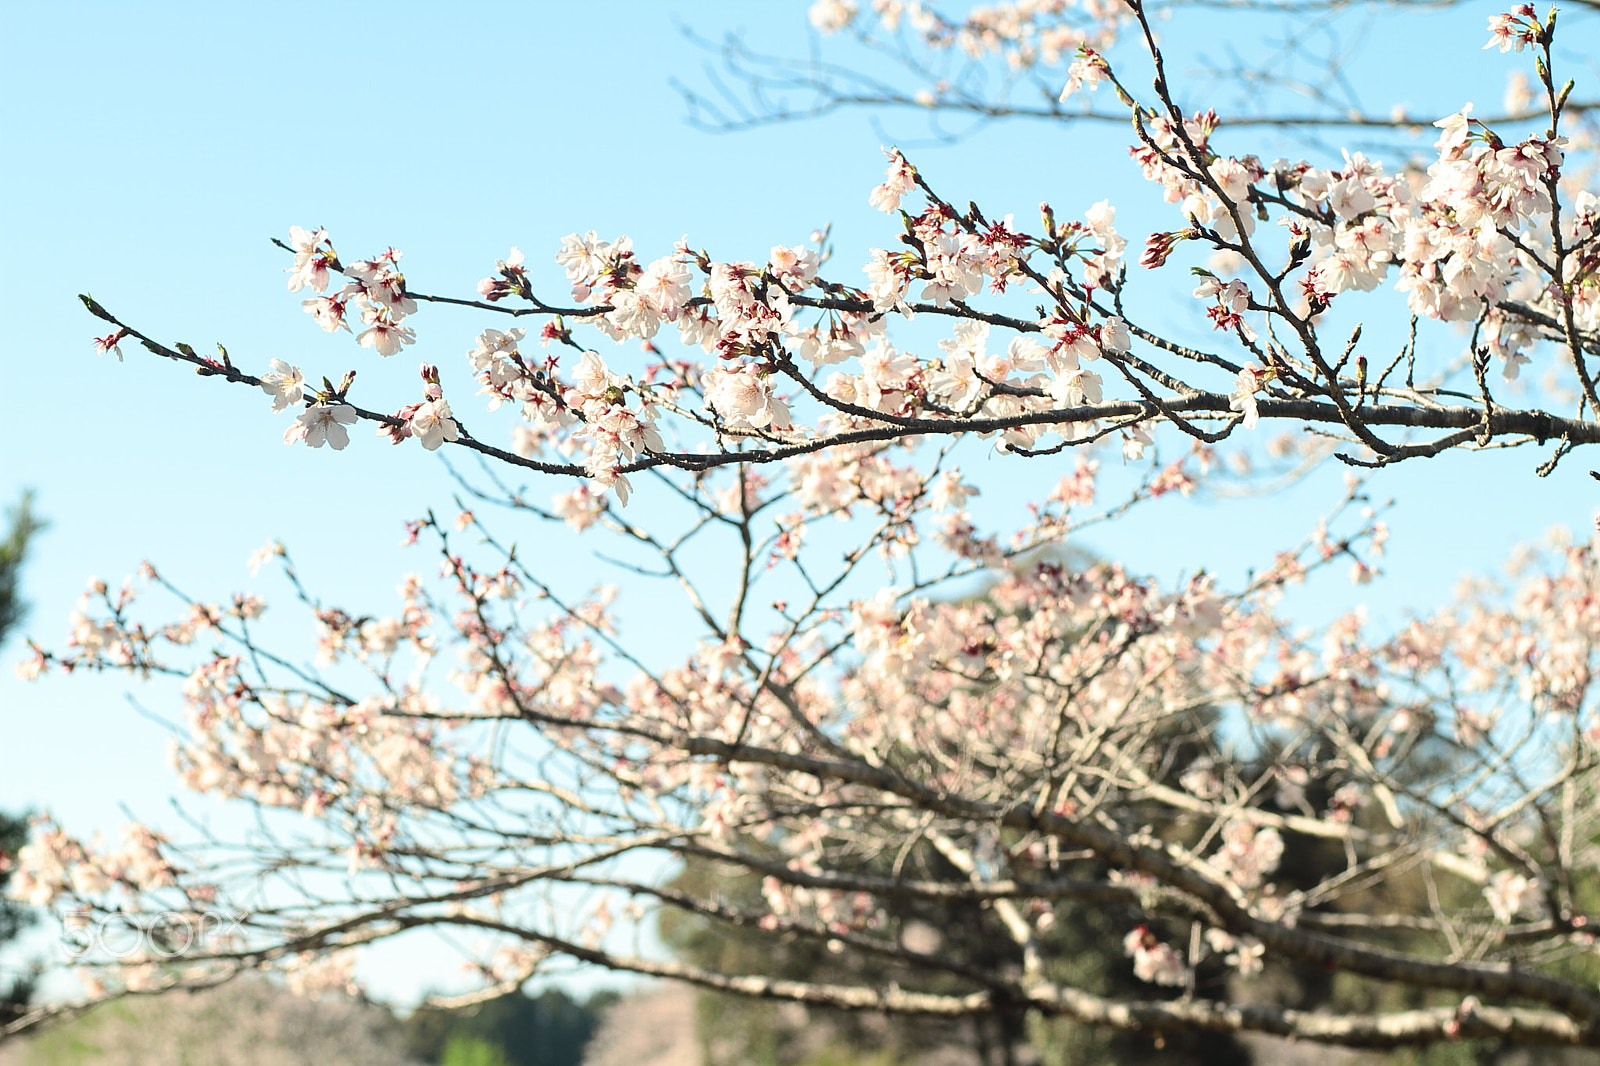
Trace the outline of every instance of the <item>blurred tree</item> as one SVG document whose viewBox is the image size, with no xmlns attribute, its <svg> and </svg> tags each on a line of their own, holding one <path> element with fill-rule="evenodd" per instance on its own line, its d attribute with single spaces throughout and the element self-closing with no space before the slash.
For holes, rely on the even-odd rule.
<svg viewBox="0 0 1600 1066">
<path fill-rule="evenodd" d="M 450 1038 L 446 1046 L 441 1062 L 441 1066 L 511 1066 L 501 1046 L 481 1038 L 457 1035 Z"/>
<path fill-rule="evenodd" d="M 33 512 L 31 493 L 25 493 L 17 505 L 7 512 L 8 531 L 0 542 L 0 647 L 4 646 L 8 633 L 23 617 L 27 606 L 20 595 L 20 574 L 30 541 L 44 526 Z M 27 820 L 25 816 L 12 816 L 0 811 L 0 951 L 15 938 L 32 918 L 28 911 L 5 895 L 4 889 L 10 877 L 11 858 L 27 840 Z M 0 1024 L 21 1011 L 29 1002 L 34 986 L 32 974 L 8 976 L 0 974 Z"/>
<path fill-rule="evenodd" d="M 8 1044 L 0 1057 L 2 1066 L 296 1066 L 334 1064 L 341 1066 L 417 1066 L 402 1048 L 400 1024 L 387 1010 L 369 1003 L 340 998 L 310 999 L 294 995 L 267 980 L 242 980 L 209 990 L 159 998 L 133 997 L 109 1003 L 33 1037 Z"/>
<path fill-rule="evenodd" d="M 8 633 L 25 615 L 26 605 L 19 593 L 21 571 L 31 539 L 44 528 L 44 523 L 33 513 L 31 492 L 26 492 L 17 505 L 7 510 L 8 531 L 0 544 L 0 645 L 3 645 Z"/>
<path fill-rule="evenodd" d="M 0 812 L 0 950 L 13 941 L 32 918 L 31 913 L 19 904 L 5 897 L 3 893 L 11 872 L 11 858 L 26 841 L 28 832 L 27 819 L 23 817 L 13 817 Z M 8 974 L 0 971 L 0 1024 L 23 1011 L 31 1000 L 35 981 L 32 973 Z"/>
<path fill-rule="evenodd" d="M 601 990 L 582 1003 L 558 989 L 546 989 L 534 997 L 518 990 L 469 1008 L 454 1009 L 421 1006 L 403 1023 L 407 1053 L 422 1061 L 452 1066 L 578 1066 L 604 1012 L 618 998 L 616 993 Z"/>
</svg>

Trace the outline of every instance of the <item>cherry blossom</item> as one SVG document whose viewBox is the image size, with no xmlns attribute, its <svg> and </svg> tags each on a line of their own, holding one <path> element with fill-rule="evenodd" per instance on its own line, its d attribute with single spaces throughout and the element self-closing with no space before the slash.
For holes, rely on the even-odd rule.
<svg viewBox="0 0 1600 1066">
<path fill-rule="evenodd" d="M 345 403 L 319 404 L 308 406 L 284 434 L 284 442 L 290 444 L 302 442 L 315 449 L 327 443 L 335 450 L 341 450 L 349 444 L 347 426 L 354 424 L 358 418 L 355 408 Z"/>
<path fill-rule="evenodd" d="M 1144 981 L 1162 985 L 1181 986 L 1187 982 L 1187 970 L 1182 956 L 1169 945 L 1158 940 L 1148 928 L 1139 925 L 1124 938 L 1124 947 L 1127 954 L 1133 959 L 1135 976 Z"/>
<path fill-rule="evenodd" d="M 308 231 L 298 226 L 291 226 L 289 231 L 290 241 L 294 254 L 294 262 L 289 271 L 288 291 L 297 292 L 308 285 L 317 293 L 325 291 L 329 283 L 329 273 L 334 258 L 330 243 L 326 249 L 322 247 L 329 239 L 326 230 Z"/>
<path fill-rule="evenodd" d="M 852 0 L 817 0 L 810 8 L 808 14 L 809 21 L 819 31 L 826 34 L 836 33 L 848 26 L 855 18 L 859 10 L 858 5 Z"/>
<path fill-rule="evenodd" d="M 1242 413 L 1242 425 L 1247 429 L 1254 429 L 1259 419 L 1259 411 L 1256 394 L 1271 376 L 1258 365 L 1252 363 L 1241 369 L 1237 376 L 1238 387 L 1230 401 L 1230 409 Z"/>
<path fill-rule="evenodd" d="M 874 189 L 869 198 L 871 205 L 884 212 L 891 212 L 899 208 L 900 200 L 915 186 L 915 171 L 898 149 L 886 149 L 891 162 L 886 172 L 885 181 Z"/>
<path fill-rule="evenodd" d="M 126 330 L 120 328 L 105 337 L 93 339 L 98 354 L 103 355 L 107 352 L 114 352 L 118 357 L 119 361 L 123 361 L 123 355 L 119 346 L 121 342 L 127 334 Z"/>
<path fill-rule="evenodd" d="M 413 344 L 416 339 L 415 331 L 411 328 L 398 325 L 396 317 L 384 306 L 369 304 L 361 310 L 361 318 L 366 327 L 357 337 L 358 343 L 375 351 L 378 355 L 387 357 L 398 353 L 404 345 Z"/>
<path fill-rule="evenodd" d="M 506 298 L 514 293 L 527 291 L 526 271 L 523 266 L 524 256 L 518 247 L 512 247 L 506 259 L 497 261 L 496 268 L 499 276 L 486 278 L 479 282 L 477 290 L 482 297 L 491 302 Z"/>
<path fill-rule="evenodd" d="M 786 403 L 772 393 L 769 378 L 749 367 L 735 371 L 716 370 L 707 375 L 707 401 L 734 427 L 788 429 L 789 413 Z"/>
<path fill-rule="evenodd" d="M 1492 876 L 1483 892 L 1497 920 L 1506 925 L 1516 918 L 1532 918 L 1538 916 L 1543 907 L 1544 893 L 1537 880 L 1510 870 L 1501 870 Z"/>
<path fill-rule="evenodd" d="M 312 315 L 317 324 L 325 331 L 330 333 L 342 329 L 351 331 L 345 314 L 348 301 L 353 294 L 353 289 L 327 297 L 315 297 L 302 302 L 302 307 L 305 312 Z"/>
<path fill-rule="evenodd" d="M 427 401 L 417 406 L 407 422 L 406 427 L 410 434 L 416 437 L 426 450 L 435 451 L 444 443 L 459 439 L 460 430 L 452 416 L 448 401 L 440 398 Z"/>
<path fill-rule="evenodd" d="M 1491 35 L 1489 42 L 1484 45 L 1485 49 L 1497 47 L 1503 53 L 1514 50 L 1520 52 L 1525 46 L 1538 40 L 1541 28 L 1532 4 L 1522 4 L 1507 12 L 1489 17 L 1488 25 Z"/>
<path fill-rule="evenodd" d="M 277 413 L 302 403 L 304 393 L 304 379 L 299 368 L 278 359 L 272 359 L 269 364 L 269 371 L 261 376 L 261 387 L 272 399 L 272 409 Z"/>
<path fill-rule="evenodd" d="M 1094 49 L 1085 45 L 1080 47 L 1079 54 L 1069 69 L 1069 78 L 1059 97 L 1059 102 L 1065 103 L 1069 97 L 1081 87 L 1086 85 L 1092 91 L 1097 91 L 1100 83 L 1109 75 L 1109 68 L 1104 58 Z"/>
</svg>

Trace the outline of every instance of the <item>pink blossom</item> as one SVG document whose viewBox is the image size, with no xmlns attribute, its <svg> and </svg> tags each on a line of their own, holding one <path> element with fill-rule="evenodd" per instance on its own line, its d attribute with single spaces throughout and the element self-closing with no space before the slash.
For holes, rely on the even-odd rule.
<svg viewBox="0 0 1600 1066">
<path fill-rule="evenodd" d="M 771 428 L 783 431 L 790 426 L 788 406 L 772 393 L 768 376 L 747 367 L 737 370 L 718 370 L 708 375 L 707 400 L 730 426 L 737 428 L 748 427 L 758 429 Z"/>
<path fill-rule="evenodd" d="M 1485 50 L 1497 47 L 1503 54 L 1513 50 L 1520 52 L 1528 44 L 1538 41 L 1542 29 L 1531 4 L 1520 4 L 1507 13 L 1491 16 L 1487 22 L 1491 35 L 1489 41 L 1483 46 Z"/>
<path fill-rule="evenodd" d="M 1250 363 L 1239 371 L 1237 377 L 1237 388 L 1230 400 L 1230 409 L 1243 414 L 1242 425 L 1247 429 L 1253 429 L 1258 421 L 1258 409 L 1255 394 L 1268 380 L 1268 374 L 1258 364 Z"/>
<path fill-rule="evenodd" d="M 260 386 L 272 399 L 272 411 L 281 412 L 302 402 L 304 391 L 304 379 L 299 368 L 278 359 L 271 359 L 268 371 L 260 376 Z"/>
<path fill-rule="evenodd" d="M 438 398 L 419 404 L 406 425 L 407 430 L 429 451 L 437 450 L 443 443 L 458 441 L 460 434 L 459 427 L 453 418 L 448 401 Z"/>
<path fill-rule="evenodd" d="M 635 291 L 646 300 L 660 317 L 667 321 L 675 321 L 692 295 L 690 284 L 690 273 L 687 265 L 674 256 L 658 258 L 646 267 L 636 283 Z"/>
<path fill-rule="evenodd" d="M 366 297 L 375 305 L 387 311 L 394 322 L 398 322 L 405 316 L 416 312 L 416 302 L 406 294 L 404 276 L 393 267 L 402 254 L 392 247 L 375 260 L 358 262 L 347 267 L 345 272 L 355 280 Z"/>
<path fill-rule="evenodd" d="M 1219 954 L 1224 954 L 1224 961 L 1237 969 L 1241 976 L 1251 976 L 1263 971 L 1264 944 L 1252 937 L 1237 938 L 1221 930 L 1213 928 L 1205 931 L 1206 944 Z"/>
<path fill-rule="evenodd" d="M 803 291 L 815 279 L 820 263 L 820 258 L 814 250 L 780 245 L 772 248 L 769 257 L 769 270 L 793 292 Z"/>
<path fill-rule="evenodd" d="M 585 399 L 602 397 L 611 389 L 617 386 L 621 380 L 610 372 L 604 360 L 595 351 L 587 351 L 582 354 L 577 368 L 572 377 L 572 387 L 577 396 L 578 405 L 582 406 Z"/>
<path fill-rule="evenodd" d="M 552 499 L 552 511 L 575 530 L 581 532 L 594 524 L 605 509 L 605 496 L 603 491 L 598 491 L 587 484 L 581 484 L 570 492 L 557 494 Z"/>
<path fill-rule="evenodd" d="M 328 239 L 327 231 L 319 229 L 311 233 L 298 226 L 290 226 L 290 242 L 295 256 L 292 267 L 287 271 L 291 275 L 288 282 L 288 291 L 296 292 L 308 285 L 317 293 L 325 291 L 329 282 L 329 269 L 332 256 L 331 246 L 325 251 L 317 247 Z"/>
<path fill-rule="evenodd" d="M 904 314 L 905 302 L 903 297 L 911 276 L 910 271 L 911 263 L 909 253 L 892 253 L 879 249 L 872 249 L 871 260 L 862 270 L 868 277 L 867 291 L 878 311 L 899 308 Z"/>
<path fill-rule="evenodd" d="M 1497 920 L 1502 924 L 1508 924 L 1516 918 L 1533 918 L 1538 916 L 1544 906 L 1544 890 L 1538 880 L 1529 878 L 1523 874 L 1508 869 L 1498 871 L 1489 878 L 1484 894 Z"/>
<path fill-rule="evenodd" d="M 1131 349 L 1131 339 L 1123 319 L 1117 316 L 1109 316 L 1099 328 L 1099 346 L 1104 352 L 1125 353 Z"/>
<path fill-rule="evenodd" d="M 398 353 L 403 346 L 414 343 L 416 338 L 415 331 L 407 327 L 399 326 L 382 307 L 368 306 L 362 313 L 362 318 L 367 327 L 357 338 L 358 343 L 373 350 L 381 356 L 387 357 Z"/>
<path fill-rule="evenodd" d="M 808 18 L 813 27 L 823 34 L 833 34 L 847 27 L 855 19 L 859 9 L 854 0 L 817 0 L 811 6 L 808 12 Z"/>
<path fill-rule="evenodd" d="M 349 444 L 349 438 L 346 426 L 354 424 L 359 416 L 352 406 L 342 403 L 329 404 L 319 404 L 308 407 L 287 430 L 284 436 L 285 443 L 305 442 L 311 448 L 320 448 L 325 442 L 335 450 L 341 450 Z"/>
<path fill-rule="evenodd" d="M 268 543 L 249 556 L 248 564 L 250 572 L 253 576 L 259 573 L 260 568 L 270 559 L 276 557 L 285 557 L 286 549 L 281 541 L 274 540 Z"/>
<path fill-rule="evenodd" d="M 627 237 L 619 237 L 615 243 L 600 241 L 595 231 L 591 230 L 584 235 L 570 234 L 562 240 L 562 249 L 556 255 L 556 262 L 564 268 L 569 279 L 577 286 L 589 287 L 619 259 L 632 257 L 632 240 Z"/>
<path fill-rule="evenodd" d="M 886 171 L 885 181 L 874 189 L 869 197 L 869 203 L 882 212 L 893 212 L 899 208 L 901 198 L 915 187 L 915 170 L 898 150 L 893 148 L 885 150 L 890 159 L 890 164 Z"/>
<path fill-rule="evenodd" d="M 345 318 L 345 309 L 349 297 L 345 292 L 329 297 L 313 297 L 302 302 L 303 311 L 312 315 L 319 326 L 326 332 L 334 332 L 341 328 L 349 331 L 350 327 Z"/>
<path fill-rule="evenodd" d="M 1078 56 L 1069 67 L 1069 79 L 1059 96 L 1058 101 L 1064 103 L 1080 87 L 1086 85 L 1092 91 L 1097 91 L 1099 83 L 1110 76 L 1109 66 L 1104 58 L 1092 48 L 1085 45 L 1080 47 Z"/>
<path fill-rule="evenodd" d="M 1183 957 L 1169 945 L 1158 940 L 1148 928 L 1142 925 L 1137 927 L 1124 938 L 1124 950 L 1134 961 L 1134 974 L 1141 980 L 1167 986 L 1183 986 L 1187 980 L 1187 969 Z"/>
<path fill-rule="evenodd" d="M 1154 444 L 1154 439 L 1150 428 L 1146 422 L 1140 422 L 1126 428 L 1122 432 L 1123 439 L 1122 450 L 1124 458 L 1129 461 L 1136 461 L 1142 458 L 1146 449 Z"/>
<path fill-rule="evenodd" d="M 1221 849 L 1212 861 L 1243 889 L 1258 889 L 1277 868 L 1283 854 L 1284 846 L 1277 829 L 1270 826 L 1258 827 L 1246 818 L 1231 819 L 1223 828 Z"/>
<path fill-rule="evenodd" d="M 493 302 L 517 292 L 526 292 L 526 272 L 523 266 L 523 255 L 518 247 L 512 247 L 506 259 L 497 261 L 496 266 L 499 277 L 485 278 L 478 283 L 477 290 L 486 300 Z"/>
<path fill-rule="evenodd" d="M 1441 154 L 1442 158 L 1454 158 L 1466 144 L 1471 134 L 1471 122 L 1470 115 L 1474 105 L 1469 102 L 1459 112 L 1432 123 L 1442 131 L 1434 146 Z"/>
<path fill-rule="evenodd" d="M 119 346 L 121 341 L 128 335 L 128 331 L 124 328 L 119 327 L 106 337 L 93 339 L 98 354 L 103 355 L 108 351 L 116 353 L 119 361 L 123 361 L 123 355 Z"/>
</svg>

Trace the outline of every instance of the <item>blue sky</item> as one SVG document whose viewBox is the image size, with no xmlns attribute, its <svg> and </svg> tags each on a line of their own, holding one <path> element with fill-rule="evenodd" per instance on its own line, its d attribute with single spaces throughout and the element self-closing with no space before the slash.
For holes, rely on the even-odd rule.
<svg viewBox="0 0 1600 1066">
<path fill-rule="evenodd" d="M 315 329 L 284 286 L 285 255 L 268 243 L 293 224 L 328 227 L 347 260 L 397 245 L 413 289 L 466 296 L 513 244 L 524 249 L 546 294 L 564 291 L 552 257 L 564 233 L 631 234 L 647 262 L 685 233 L 719 259 L 759 258 L 832 222 L 840 277 L 893 237 L 893 224 L 866 205 L 888 139 L 898 139 L 947 197 L 1030 222 L 1041 198 L 1069 217 L 1107 196 L 1123 206 L 1118 225 L 1135 243 L 1166 219 L 1122 151 L 1123 131 L 997 125 L 955 144 L 927 145 L 922 120 L 902 114 L 879 128 L 860 112 L 726 136 L 691 129 L 670 78 L 704 88 L 709 57 L 679 33 L 684 23 L 711 37 L 742 25 L 756 44 L 793 53 L 806 47 L 805 4 L 689 3 L 378 5 L 63 2 L 14 6 L 0 42 L 0 132 L 8 165 L 0 174 L 0 387 L 9 429 L 0 442 L 0 502 L 31 486 L 52 528 L 40 539 L 24 584 L 35 609 L 23 630 L 54 646 L 89 575 L 116 582 L 147 557 L 188 590 L 213 598 L 247 583 L 246 556 L 271 538 L 287 541 L 310 580 L 348 599 L 389 604 L 398 575 L 421 564 L 398 547 L 401 523 L 453 491 L 441 464 L 415 449 L 389 449 L 362 432 L 345 454 L 286 447 L 263 395 L 206 381 L 126 345 L 127 363 L 96 357 L 89 338 L 105 331 L 74 299 L 84 291 L 153 336 L 206 349 L 222 340 L 240 365 L 258 371 L 274 356 L 332 375 L 358 366 L 367 407 L 391 409 L 410 397 L 419 358 L 460 369 L 483 318 L 429 308 L 414 320 L 424 340 L 390 365 Z M 1335 588 L 1313 613 L 1365 596 L 1385 618 L 1444 603 L 1460 576 L 1494 570 L 1512 546 L 1560 523 L 1584 531 L 1600 497 L 1581 452 L 1546 481 L 1533 477 L 1534 452 L 1442 458 L 1382 475 L 1373 493 L 1398 498 L 1387 582 L 1358 594 Z M 15 680 L 16 636 L 0 652 L 0 808 L 48 807 L 73 830 L 111 829 L 130 811 L 159 822 L 175 789 L 161 729 L 130 707 L 123 678 Z M 1178 504 L 1091 537 L 1094 549 L 1165 577 L 1201 566 L 1235 571 L 1302 537 L 1337 490 L 1337 470 L 1271 500 Z M 1399 100 L 1430 121 L 1471 99 L 1495 107 L 1514 59 L 1479 51 L 1489 7 L 1466 7 L 1371 27 L 1348 67 L 1353 80 L 1382 107 Z M 1198 55 L 1259 48 L 1238 16 L 1213 14 L 1173 24 L 1179 81 Z M 1008 460 L 968 472 L 1018 492 L 1059 478 L 1061 459 L 1029 466 Z M 1444 39 L 1450 60 L 1433 60 L 1416 42 Z M 1594 39 L 1594 21 L 1571 18 L 1567 31 Z M 1288 145 L 1255 147 L 1269 160 Z"/>
</svg>

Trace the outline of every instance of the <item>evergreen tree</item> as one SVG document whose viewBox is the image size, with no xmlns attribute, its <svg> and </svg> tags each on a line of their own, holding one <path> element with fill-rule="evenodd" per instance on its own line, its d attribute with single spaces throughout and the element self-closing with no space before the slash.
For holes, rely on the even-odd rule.
<svg viewBox="0 0 1600 1066">
<path fill-rule="evenodd" d="M 581 1003 L 559 989 L 546 989 L 534 997 L 518 990 L 466 1009 L 419 1008 L 403 1023 L 407 1053 L 425 1062 L 459 1066 L 468 1063 L 503 1066 L 578 1066 L 603 1013 L 617 998 L 614 993 L 600 991 Z"/>
<path fill-rule="evenodd" d="M 24 493 L 18 504 L 7 511 L 8 532 L 0 543 L 0 647 L 4 642 L 9 632 L 23 617 L 27 606 L 20 596 L 20 574 L 31 539 L 43 528 L 43 524 L 34 513 L 32 507 L 32 493 Z"/>
<path fill-rule="evenodd" d="M 44 525 L 33 513 L 31 493 L 25 493 L 18 504 L 7 513 L 9 530 L 0 542 L 0 647 L 4 646 L 9 631 L 21 620 L 26 608 L 19 591 L 21 570 L 30 541 Z M 30 916 L 26 910 L 5 897 L 4 892 L 10 870 L 9 857 L 15 854 L 27 838 L 27 818 L 0 813 L 0 949 L 12 941 L 29 922 Z M 8 978 L 0 977 L 0 1022 L 23 1009 L 31 997 L 33 982 L 30 976 Z"/>
</svg>

